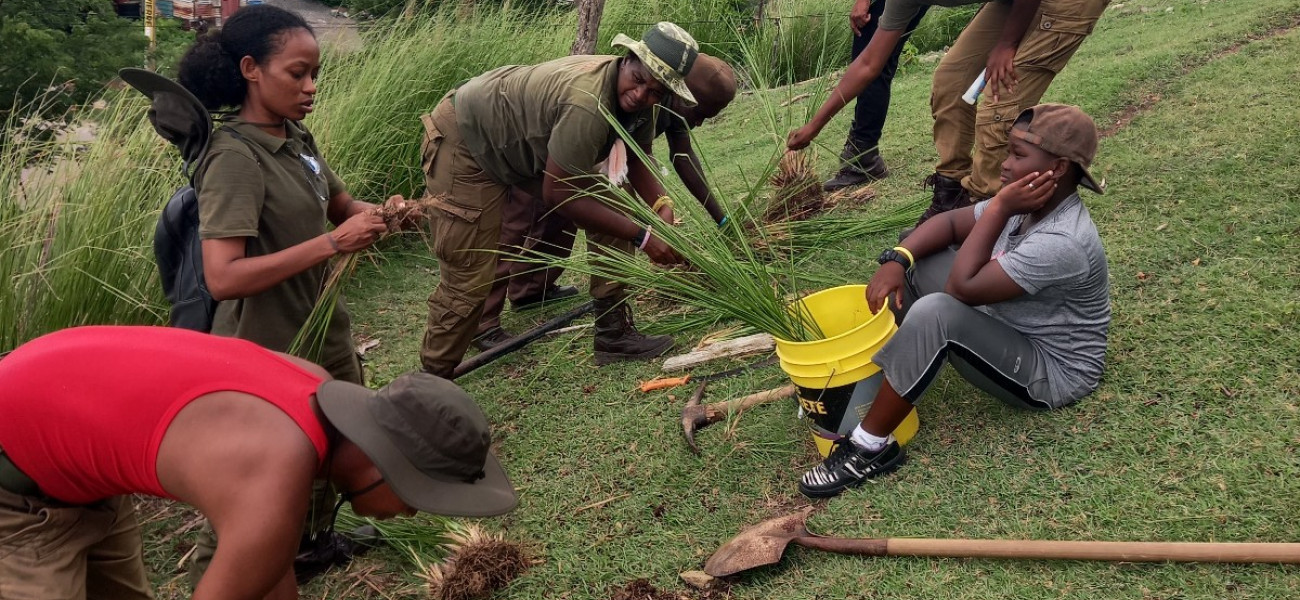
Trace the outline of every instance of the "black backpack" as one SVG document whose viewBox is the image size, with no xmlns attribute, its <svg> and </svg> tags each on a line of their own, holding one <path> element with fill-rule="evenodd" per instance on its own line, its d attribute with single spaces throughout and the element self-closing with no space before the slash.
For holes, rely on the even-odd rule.
<svg viewBox="0 0 1300 600">
<path fill-rule="evenodd" d="M 204 279 L 197 196 L 192 179 L 206 156 L 212 132 L 213 121 L 210 112 L 190 92 L 174 81 L 149 71 L 129 67 L 118 72 L 124 81 L 151 99 L 148 116 L 158 134 L 178 148 L 183 159 L 181 170 L 189 183 L 176 190 L 161 211 L 153 240 L 154 252 L 164 292 L 171 305 L 169 321 L 172 326 L 206 332 L 211 330 L 217 303 L 208 290 Z"/>
</svg>

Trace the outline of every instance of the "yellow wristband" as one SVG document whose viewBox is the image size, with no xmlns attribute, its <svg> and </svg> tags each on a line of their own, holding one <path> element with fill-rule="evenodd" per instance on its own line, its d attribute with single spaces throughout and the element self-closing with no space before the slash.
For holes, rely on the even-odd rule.
<svg viewBox="0 0 1300 600">
<path fill-rule="evenodd" d="M 909 267 L 906 269 L 910 271 L 910 270 L 915 267 L 915 260 L 912 253 L 906 248 L 901 246 L 893 247 L 893 249 L 903 255 L 907 258 L 909 262 Z"/>
<path fill-rule="evenodd" d="M 657 212 L 665 206 L 671 208 L 675 205 L 669 196 L 665 195 L 659 197 L 652 206 L 652 212 Z"/>
</svg>

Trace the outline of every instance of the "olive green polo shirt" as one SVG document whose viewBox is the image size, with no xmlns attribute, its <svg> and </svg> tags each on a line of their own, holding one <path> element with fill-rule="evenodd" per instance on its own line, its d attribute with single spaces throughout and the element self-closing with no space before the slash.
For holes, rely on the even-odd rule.
<svg viewBox="0 0 1300 600">
<path fill-rule="evenodd" d="M 326 164 L 310 133 L 299 123 L 287 124 L 287 138 L 279 138 L 251 124 L 235 120 L 214 131 L 207 157 L 195 177 L 200 217 L 201 239 L 245 238 L 247 257 L 272 254 L 312 239 L 326 232 L 328 199 L 346 191 L 344 185 Z M 250 297 L 219 302 L 212 333 L 249 340 L 272 350 L 285 352 L 311 312 L 321 292 L 327 272 L 327 263 L 318 264 L 259 294 Z M 316 356 L 303 357 L 327 363 L 353 353 L 349 317 L 340 301 L 334 311 L 323 350 Z M 233 128 L 243 139 L 229 133 Z"/>
<path fill-rule="evenodd" d="M 558 59 L 532 66 L 505 66 L 480 75 L 460 87 L 454 99 L 460 129 L 466 144 L 479 166 L 498 183 L 508 185 L 541 178 L 549 156 L 571 174 L 594 174 L 596 165 L 606 157 L 618 135 L 601 111 L 601 106 L 618 120 L 639 144 L 648 147 L 654 135 L 653 108 L 631 115 L 622 115 L 616 100 L 619 57 L 578 55 Z"/>
</svg>

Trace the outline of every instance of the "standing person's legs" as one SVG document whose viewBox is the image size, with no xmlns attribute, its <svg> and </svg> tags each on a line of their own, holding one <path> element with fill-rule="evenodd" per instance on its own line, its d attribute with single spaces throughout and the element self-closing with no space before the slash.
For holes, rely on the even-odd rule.
<svg viewBox="0 0 1300 600">
<path fill-rule="evenodd" d="M 599 366 L 622 360 L 646 360 L 662 355 L 672 348 L 674 342 L 670 335 L 647 336 L 639 332 L 634 324 L 624 284 L 593 275 L 590 279 L 590 293 L 593 298 L 596 315 L 594 347 L 595 361 Z M 588 250 L 598 260 L 613 253 L 633 254 L 636 250 L 631 242 L 608 236 L 587 231 Z"/>
<path fill-rule="evenodd" d="M 530 254 L 561 259 L 570 256 L 576 237 L 577 227 L 574 222 L 558 212 L 549 208 L 538 198 L 535 202 L 537 216 L 525 242 L 525 248 Z M 576 295 L 576 288 L 569 286 L 558 288 L 557 281 L 564 271 L 561 267 L 542 267 L 534 263 L 515 263 L 512 267 L 512 277 L 508 295 L 516 309 L 537 303 L 537 298 L 549 298 L 560 290 L 560 297 Z"/>
<path fill-rule="evenodd" d="M 496 263 L 495 249 L 500 241 L 501 209 L 509 188 L 495 182 L 478 166 L 460 134 L 450 94 L 424 120 L 426 129 L 423 152 L 423 166 L 428 196 L 441 197 L 430 215 L 435 256 L 439 259 L 439 282 L 428 300 L 429 314 L 421 352 L 422 365 L 426 372 L 449 378 L 469 346 L 481 319 L 484 301 L 490 290 Z"/>
<path fill-rule="evenodd" d="M 889 172 L 879 154 L 878 147 L 889 108 L 892 80 L 897 71 L 899 59 L 907 40 L 929 7 L 923 7 L 910 23 L 878 76 L 856 99 L 853 118 L 844 148 L 841 153 L 841 170 L 837 177 L 826 183 L 826 188 L 835 189 L 886 177 Z M 877 28 L 878 21 L 888 0 L 872 2 L 869 11 L 871 19 L 853 39 L 851 60 L 855 60 L 870 42 Z"/>
<path fill-rule="evenodd" d="M 964 102 L 960 97 L 986 66 L 989 52 L 1000 38 L 1003 26 L 1010 13 L 1010 3 L 990 2 L 984 4 L 941 60 L 933 77 L 931 100 L 934 144 L 939 157 L 935 172 L 941 177 L 958 181 L 969 175 L 972 164 L 971 154 L 975 139 L 976 108 Z M 985 102 L 988 98 L 982 97 L 981 102 Z"/>
<path fill-rule="evenodd" d="M 514 285 L 515 271 L 522 272 L 526 270 L 518 267 L 531 265 L 510 259 L 509 255 L 522 253 L 527 242 L 527 237 L 537 218 L 536 202 L 533 197 L 516 186 L 511 186 L 507 201 L 503 203 L 501 210 L 501 229 L 498 250 L 501 254 L 498 258 L 490 291 L 485 300 L 482 316 L 476 333 L 477 337 L 500 327 L 500 315 L 504 308 L 508 289 Z"/>
<path fill-rule="evenodd" d="M 931 204 L 918 219 L 917 226 L 938 214 L 971 205 L 971 193 L 961 185 L 963 180 L 969 175 L 973 164 L 971 154 L 975 138 L 976 109 L 960 98 L 985 67 L 989 52 L 1000 38 L 1003 25 L 1010 11 L 1010 3 L 989 2 L 984 4 L 944 56 L 934 74 L 930 101 L 933 120 L 933 139 L 939 158 L 935 173 L 928 177 L 925 183 L 934 189 Z M 910 234 L 910 229 L 900 234 L 900 241 Z"/>
<path fill-rule="evenodd" d="M 971 172 L 962 181 L 963 186 L 976 198 L 992 197 L 1000 188 L 1000 170 L 1007 153 L 1009 130 L 1021 111 L 1038 103 L 1058 73 L 1063 69 L 1092 30 L 1109 0 L 1043 0 L 1015 56 L 1014 67 L 1018 80 L 1017 88 L 1011 93 L 1003 93 L 998 102 L 982 102 L 976 111 L 975 150 Z"/>
</svg>

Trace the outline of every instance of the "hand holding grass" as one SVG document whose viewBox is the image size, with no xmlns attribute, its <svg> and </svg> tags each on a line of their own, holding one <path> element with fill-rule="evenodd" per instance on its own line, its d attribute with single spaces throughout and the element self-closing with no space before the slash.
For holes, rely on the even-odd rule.
<svg viewBox="0 0 1300 600">
<path fill-rule="evenodd" d="M 681 264 L 683 261 L 682 257 L 671 247 L 661 239 L 651 234 L 643 249 L 646 254 L 654 263 L 665 266 Z"/>
<path fill-rule="evenodd" d="M 807 147 L 820 131 L 820 127 L 815 126 L 811 121 L 803 126 L 790 132 L 787 139 L 787 150 L 792 151 L 801 150 Z"/>
<path fill-rule="evenodd" d="M 370 246 L 383 234 L 389 229 L 383 218 L 374 209 L 352 215 L 329 234 L 338 252 L 343 253 L 352 253 Z"/>
<path fill-rule="evenodd" d="M 1033 172 L 1013 182 L 1007 184 L 993 197 L 992 206 L 1005 211 L 1007 215 L 1025 214 L 1033 212 L 1041 208 L 1052 199 L 1057 186 L 1051 170 L 1043 172 Z"/>
<path fill-rule="evenodd" d="M 389 233 L 394 233 L 400 230 L 409 231 L 416 230 L 424 220 L 425 216 L 420 206 L 415 204 L 408 204 L 402 195 L 398 194 L 388 197 L 380 211 L 381 216 L 387 224 Z"/>
</svg>

